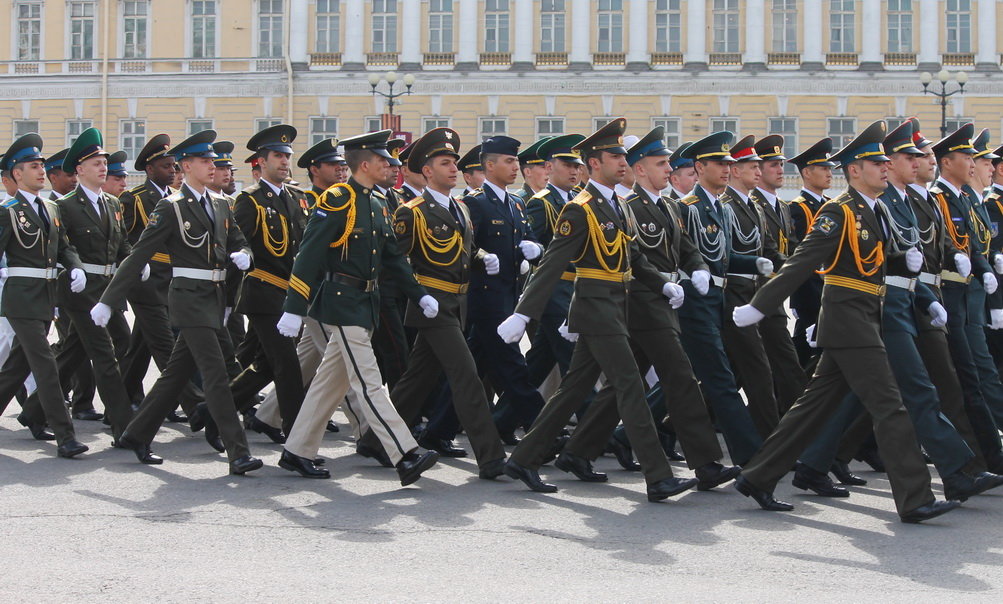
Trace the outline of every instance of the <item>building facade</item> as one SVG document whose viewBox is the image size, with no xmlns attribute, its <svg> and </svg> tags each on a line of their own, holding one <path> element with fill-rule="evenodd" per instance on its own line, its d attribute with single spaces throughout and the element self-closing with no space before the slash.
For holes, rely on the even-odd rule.
<svg viewBox="0 0 1003 604">
<path fill-rule="evenodd" d="M 613 116 L 625 116 L 634 135 L 662 124 L 670 147 L 722 128 L 745 134 L 782 133 L 795 148 L 829 135 L 839 144 L 872 120 L 919 116 L 929 138 L 937 137 L 942 106 L 922 89 L 921 71 L 968 72 L 964 93 L 951 96 L 946 111 L 948 129 L 970 119 L 1000 135 L 1002 2 L 987 0 L 0 0 L 0 14 L 9 15 L 10 26 L 0 30 L 0 122 L 10 138 L 33 130 L 43 134 L 47 151 L 62 148 L 87 126 L 101 127 L 109 148 L 122 148 L 134 156 L 147 136 L 162 131 L 177 137 L 210 127 L 240 146 L 259 128 L 283 121 L 300 129 L 297 150 L 328 136 L 344 137 L 379 128 L 386 100 L 373 94 L 368 76 L 391 71 L 416 76 L 411 95 L 398 98 L 394 108 L 405 130 L 417 135 L 437 125 L 457 129 L 465 146 L 496 133 L 527 141 L 549 134 L 591 131 Z"/>
</svg>

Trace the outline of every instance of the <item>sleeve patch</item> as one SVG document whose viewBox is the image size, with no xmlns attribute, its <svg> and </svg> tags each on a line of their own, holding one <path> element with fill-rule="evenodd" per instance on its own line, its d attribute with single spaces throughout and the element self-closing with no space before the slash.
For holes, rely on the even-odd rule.
<svg viewBox="0 0 1003 604">
<path fill-rule="evenodd" d="M 834 220 L 828 216 L 821 216 L 815 224 L 813 228 L 818 230 L 825 235 L 831 234 L 838 226 L 835 220 Z"/>
<path fill-rule="evenodd" d="M 149 215 L 147 224 L 147 228 L 153 228 L 157 227 L 160 222 L 161 217 L 159 212 L 154 212 Z"/>
<path fill-rule="evenodd" d="M 558 224 L 557 231 L 561 236 L 569 236 L 572 232 L 572 226 L 569 220 L 565 219 Z"/>
<path fill-rule="evenodd" d="M 402 220 L 397 220 L 394 225 L 394 229 L 395 233 L 400 234 L 404 234 L 407 228 L 406 223 Z"/>
</svg>

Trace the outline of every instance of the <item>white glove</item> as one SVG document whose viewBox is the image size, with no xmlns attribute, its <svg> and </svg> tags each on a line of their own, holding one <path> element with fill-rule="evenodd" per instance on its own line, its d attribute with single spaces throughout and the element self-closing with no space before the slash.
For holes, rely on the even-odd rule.
<svg viewBox="0 0 1003 604">
<path fill-rule="evenodd" d="M 990 309 L 989 313 L 990 319 L 989 328 L 993 330 L 998 330 L 1003 328 L 1003 309 Z"/>
<path fill-rule="evenodd" d="M 523 259 L 520 263 L 520 274 L 523 275 L 529 272 L 530 268 L 531 268 L 529 262 Z"/>
<path fill-rule="evenodd" d="M 684 303 L 685 291 L 681 286 L 675 283 L 665 283 L 662 290 L 663 295 L 669 300 L 670 306 L 674 309 L 678 309 Z"/>
<path fill-rule="evenodd" d="M 487 275 L 497 275 L 500 271 L 500 262 L 496 254 L 484 254 L 483 261 Z"/>
<path fill-rule="evenodd" d="M 223 322 L 224 327 L 225 327 L 232 313 L 232 307 L 225 307 L 224 311 Z"/>
<path fill-rule="evenodd" d="M 91 310 L 90 315 L 93 322 L 99 327 L 106 327 L 110 320 L 112 314 L 112 310 L 108 304 L 98 302 Z"/>
<path fill-rule="evenodd" d="M 923 254 L 917 248 L 913 247 L 908 250 L 905 255 L 906 268 L 911 272 L 919 272 L 922 267 L 923 259 Z"/>
<path fill-rule="evenodd" d="M 425 317 L 431 319 L 436 317 L 438 313 L 439 307 L 437 300 L 430 295 L 425 294 L 419 301 L 419 306 L 422 310 Z"/>
<path fill-rule="evenodd" d="M 791 314 L 795 320 L 798 320 L 799 318 L 799 314 L 797 310 L 793 308 L 791 308 Z"/>
<path fill-rule="evenodd" d="M 747 304 L 742 306 L 736 307 L 733 311 L 733 322 L 739 327 L 745 327 L 753 325 L 765 318 L 765 315 L 751 305 Z"/>
<path fill-rule="evenodd" d="M 145 264 L 141 272 L 140 281 L 144 282 L 148 280 L 151 274 L 151 268 L 149 264 Z"/>
<path fill-rule="evenodd" d="M 983 274 L 982 279 L 984 288 L 987 294 L 993 294 L 997 290 L 998 286 L 998 282 L 995 276 L 991 272 L 987 272 Z"/>
<path fill-rule="evenodd" d="M 566 320 L 558 329 L 559 333 L 562 337 L 568 341 L 573 343 L 577 342 L 578 338 L 578 334 L 576 333 L 569 332 L 569 328 Z"/>
<path fill-rule="evenodd" d="M 2 267 L 4 268 L 0 268 L 0 283 L 5 282 L 8 276 L 8 272 L 6 267 Z"/>
<path fill-rule="evenodd" d="M 806 328 L 806 339 L 808 344 L 810 348 L 818 348 L 817 340 L 815 334 L 817 324 L 814 324 Z"/>
<path fill-rule="evenodd" d="M 955 263 L 957 271 L 962 278 L 967 278 L 971 273 L 971 262 L 967 255 L 960 253 L 956 253 L 954 256 Z"/>
<path fill-rule="evenodd" d="M 84 290 L 86 283 L 86 273 L 81 269 L 75 268 L 70 271 L 70 291 L 73 293 L 78 293 Z"/>
<path fill-rule="evenodd" d="M 518 313 L 514 313 L 504 320 L 497 328 L 497 332 L 504 342 L 509 343 L 519 342 L 525 333 L 526 327 L 529 321 L 529 317 Z"/>
<path fill-rule="evenodd" d="M 701 269 L 693 272 L 690 276 L 691 283 L 698 294 L 702 296 L 707 295 L 711 279 L 711 275 L 709 271 Z"/>
<path fill-rule="evenodd" d="M 1003 254 L 997 253 L 994 258 L 993 264 L 995 272 L 1003 274 Z"/>
<path fill-rule="evenodd" d="M 941 327 L 947 324 L 948 316 L 946 309 L 940 302 L 932 302 L 928 308 L 927 311 L 931 318 L 930 324 L 935 327 Z"/>
<path fill-rule="evenodd" d="M 246 271 L 250 268 L 251 262 L 250 256 L 246 252 L 238 251 L 230 254 L 230 258 L 239 271 Z"/>
<path fill-rule="evenodd" d="M 519 247 L 523 255 L 526 260 L 533 260 L 539 257 L 542 252 L 542 248 L 538 243 L 527 240 L 523 240 L 519 242 Z"/>
<path fill-rule="evenodd" d="M 277 324 L 277 331 L 282 335 L 286 337 L 294 338 L 299 334 L 303 320 L 301 316 L 286 312 L 284 312 L 281 316 Z"/>
<path fill-rule="evenodd" d="M 763 276 L 768 276 L 773 273 L 773 262 L 769 259 L 762 257 L 756 258 L 756 266 L 759 273 Z"/>
</svg>

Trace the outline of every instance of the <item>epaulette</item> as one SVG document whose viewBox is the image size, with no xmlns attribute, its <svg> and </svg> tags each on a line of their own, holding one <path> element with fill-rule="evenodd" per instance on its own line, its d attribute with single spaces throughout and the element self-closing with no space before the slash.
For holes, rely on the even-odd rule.
<svg viewBox="0 0 1003 604">
<path fill-rule="evenodd" d="M 392 188 L 394 187 L 390 188 L 396 193 L 399 195 L 403 195 L 404 193 L 403 188 Z"/>
<path fill-rule="evenodd" d="M 138 196 L 140 194 L 146 191 L 145 182 L 132 188 L 127 191 L 128 192 Z"/>
<path fill-rule="evenodd" d="M 407 208 L 412 209 L 420 205 L 427 200 L 423 196 L 419 196 L 414 198 L 411 200 L 404 203 L 403 205 Z"/>
<path fill-rule="evenodd" d="M 171 202 L 178 202 L 184 200 L 184 195 L 179 191 L 175 191 L 169 195 L 166 199 Z"/>
<path fill-rule="evenodd" d="M 302 188 L 288 183 L 285 183 L 285 187 L 286 187 L 293 192 L 296 193 L 304 194 L 305 192 L 306 191 Z"/>
<path fill-rule="evenodd" d="M 7 208 L 11 207 L 17 204 L 20 201 L 16 198 L 12 196 L 11 198 L 1 204 L 0 203 L 0 207 Z"/>
<path fill-rule="evenodd" d="M 474 197 L 482 194 L 484 190 L 481 186 L 468 192 L 465 197 Z"/>
<path fill-rule="evenodd" d="M 681 203 L 688 206 L 698 203 L 701 199 L 696 195 L 691 194 L 678 201 Z"/>
<path fill-rule="evenodd" d="M 624 198 L 623 202 L 629 205 L 630 204 L 640 198 L 640 195 L 636 191 L 632 191 L 631 194 Z"/>
<path fill-rule="evenodd" d="M 381 200 L 386 200 L 386 196 L 375 189 L 375 188 L 371 190 L 371 196 Z"/>
<path fill-rule="evenodd" d="M 789 202 L 788 201 L 789 205 L 802 204 L 806 204 L 807 202 L 803 195 L 799 195 L 799 196 L 793 199 Z"/>
<path fill-rule="evenodd" d="M 822 204 L 823 207 L 829 203 L 833 203 L 838 205 L 842 205 L 853 200 L 852 196 L 848 191 L 844 191 L 835 197 L 826 202 Z"/>
<path fill-rule="evenodd" d="M 592 195 L 588 191 L 584 189 L 579 193 L 572 199 L 568 202 L 579 205 L 583 205 L 587 203 L 592 200 Z"/>
<path fill-rule="evenodd" d="M 260 182 L 256 182 L 242 189 L 242 192 L 246 193 L 251 194 L 261 189 Z"/>
<path fill-rule="evenodd" d="M 540 191 L 534 194 L 530 199 L 531 200 L 536 199 L 545 200 L 548 193 L 549 193 L 549 189 L 545 188 Z"/>
</svg>

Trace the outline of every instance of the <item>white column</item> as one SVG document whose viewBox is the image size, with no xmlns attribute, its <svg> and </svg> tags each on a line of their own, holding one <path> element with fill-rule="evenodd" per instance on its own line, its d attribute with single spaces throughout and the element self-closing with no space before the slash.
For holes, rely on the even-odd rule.
<svg viewBox="0 0 1003 604">
<path fill-rule="evenodd" d="M 820 64 L 824 63 L 822 20 L 822 0 L 805 0 L 804 5 L 803 37 L 804 43 L 804 52 L 802 58 L 802 63 L 811 63 Z"/>
<path fill-rule="evenodd" d="M 476 64 L 478 60 L 478 39 L 477 35 L 481 28 L 478 22 L 478 9 L 476 0 L 459 0 L 459 12 L 458 23 L 454 24 L 454 30 L 459 29 L 459 43 L 457 59 L 458 63 Z"/>
<path fill-rule="evenodd" d="M 918 60 L 919 65 L 926 64 L 940 63 L 939 36 L 939 0 L 921 0 L 920 7 L 920 38 Z"/>
<path fill-rule="evenodd" d="M 365 64 L 363 32 L 368 30 L 364 20 L 364 5 L 363 0 L 348 0 L 346 4 L 346 22 L 344 30 L 346 32 L 343 64 Z"/>
<path fill-rule="evenodd" d="M 977 7 L 977 36 L 978 42 L 976 60 L 976 64 L 998 65 L 999 57 L 997 53 L 997 31 L 996 0 L 979 0 Z"/>
<path fill-rule="evenodd" d="M 880 41 L 882 40 L 881 23 L 881 0 L 862 0 L 862 35 L 858 38 L 861 50 L 860 63 L 882 63 L 882 57 Z"/>
<path fill-rule="evenodd" d="M 289 44 L 290 61 L 295 64 L 306 64 L 308 60 L 308 0 L 292 0 L 290 5 Z"/>
<path fill-rule="evenodd" d="M 571 39 L 571 50 L 569 58 L 569 63 L 591 64 L 591 46 L 590 42 L 591 26 L 590 0 L 573 0 L 572 11 L 572 26 L 570 31 Z"/>
<path fill-rule="evenodd" d="M 514 45 L 512 56 L 512 63 L 533 63 L 533 35 L 534 31 L 533 16 L 534 4 L 533 0 L 515 0 L 514 13 L 514 26 L 515 30 Z"/>
<path fill-rule="evenodd" d="M 746 4 L 745 17 L 746 21 L 745 34 L 745 52 L 743 60 L 743 64 L 760 63 L 765 64 L 766 60 L 765 39 L 766 30 L 764 14 L 765 0 L 748 0 Z"/>
<path fill-rule="evenodd" d="M 684 64 L 707 64 L 706 39 L 706 14 L 707 4 L 702 0 L 689 0 L 687 4 L 687 27 L 686 31 L 687 41 L 684 59 Z"/>
<path fill-rule="evenodd" d="M 625 60 L 628 65 L 632 63 L 646 65 L 650 62 L 648 50 L 648 0 L 631 0 L 629 7 L 628 53 Z"/>
<path fill-rule="evenodd" d="M 402 32 L 402 51 L 400 61 L 401 65 L 419 65 L 422 61 L 420 42 L 422 28 L 420 5 L 420 0 L 403 0 L 400 28 Z"/>
</svg>

